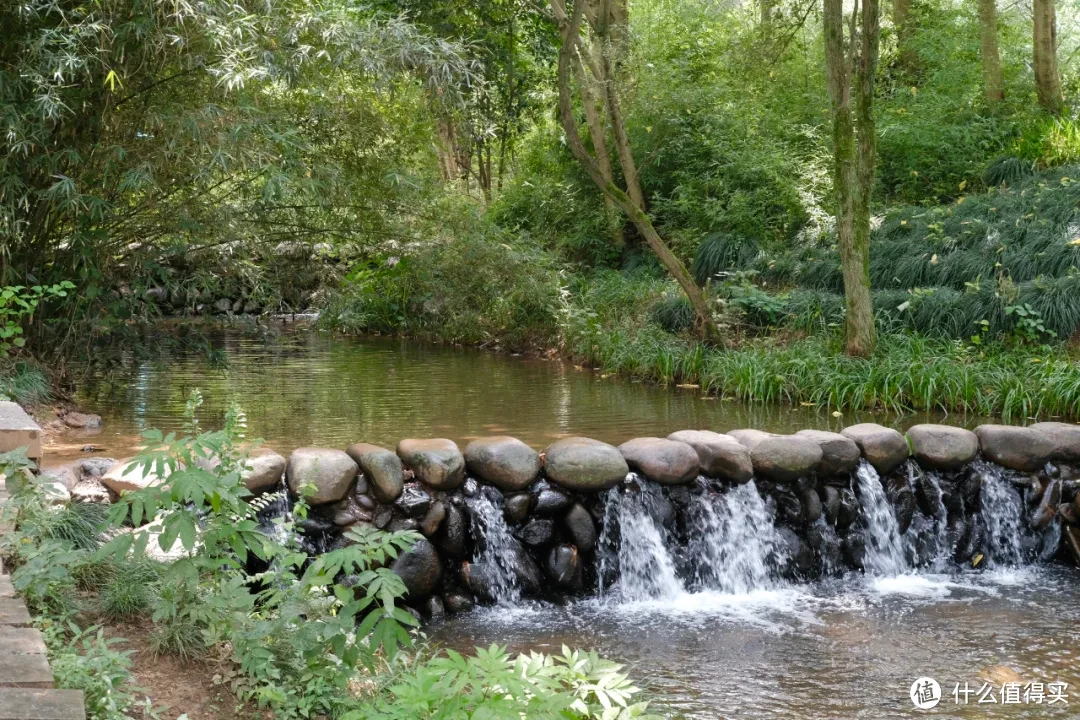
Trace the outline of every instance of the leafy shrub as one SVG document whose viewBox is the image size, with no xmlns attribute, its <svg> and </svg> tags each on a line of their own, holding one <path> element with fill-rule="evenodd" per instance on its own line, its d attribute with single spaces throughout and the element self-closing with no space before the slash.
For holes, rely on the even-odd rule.
<svg viewBox="0 0 1080 720">
<path fill-rule="evenodd" d="M 139 691 L 133 684 L 130 674 L 132 650 L 118 651 L 113 646 L 124 641 L 118 638 L 106 639 L 101 628 L 91 627 L 84 630 L 73 624 L 60 624 L 49 622 L 43 628 L 51 666 L 57 687 L 83 691 L 87 716 L 91 720 L 128 720 L 136 709 L 151 710 L 150 700 L 136 696 Z"/>
<path fill-rule="evenodd" d="M 706 237 L 699 246 L 691 270 L 699 284 L 704 285 L 711 280 L 715 280 L 720 273 L 733 270 L 744 269 L 751 267 L 760 250 L 757 241 L 739 236 L 717 233 L 713 233 Z"/>
<path fill-rule="evenodd" d="M 696 314 L 688 299 L 683 295 L 670 295 L 654 302 L 649 311 L 652 321 L 669 332 L 675 334 L 687 331 L 693 327 L 696 319 Z"/>
</svg>

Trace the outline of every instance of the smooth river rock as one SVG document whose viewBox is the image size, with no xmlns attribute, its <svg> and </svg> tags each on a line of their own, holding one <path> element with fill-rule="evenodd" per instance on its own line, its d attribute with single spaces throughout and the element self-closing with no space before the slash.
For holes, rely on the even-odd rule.
<svg viewBox="0 0 1080 720">
<path fill-rule="evenodd" d="M 737 483 L 747 483 L 753 476 L 753 468 L 749 449 L 732 436 L 704 430 L 683 430 L 668 435 L 669 440 L 685 443 L 693 448 L 697 452 L 700 473 L 708 477 L 728 480 Z"/>
<path fill-rule="evenodd" d="M 1054 446 L 1050 459 L 1054 461 L 1075 462 L 1080 461 L 1080 424 L 1075 424 L 1056 422 L 1041 422 L 1029 426 L 1032 430 L 1042 433 Z"/>
<path fill-rule="evenodd" d="M 771 437 L 775 437 L 775 434 L 755 429 L 744 428 L 730 431 L 727 434 L 741 444 L 751 450 L 759 443 Z"/>
<path fill-rule="evenodd" d="M 918 424 L 908 429 L 907 434 L 913 456 L 922 467 L 933 470 L 951 470 L 959 468 L 975 459 L 979 449 L 978 437 L 967 429 L 937 424 Z"/>
<path fill-rule="evenodd" d="M 523 489 L 535 481 L 541 471 L 541 461 L 538 453 L 523 442 L 515 438 L 507 436 L 495 436 L 476 439 L 469 443 L 464 450 L 464 460 L 470 473 L 504 491 L 511 492 Z"/>
<path fill-rule="evenodd" d="M 299 497 L 303 486 L 313 486 L 314 491 L 307 499 L 308 503 L 314 506 L 341 501 L 349 491 L 359 471 L 357 463 L 343 451 L 331 449 L 307 447 L 295 449 L 288 459 L 285 473 L 289 490 Z"/>
<path fill-rule="evenodd" d="M 118 495 L 131 491 L 136 491 L 161 484 L 172 472 L 167 466 L 160 475 L 152 469 L 147 469 L 144 464 L 133 459 L 128 459 L 118 463 L 108 470 L 101 478 L 101 482 L 110 490 Z"/>
<path fill-rule="evenodd" d="M 400 555 L 391 566 L 391 570 L 401 577 L 407 589 L 407 597 L 413 601 L 427 597 L 437 588 L 442 578 L 442 566 L 440 557 L 433 546 L 428 540 L 421 538 L 407 551 Z"/>
<path fill-rule="evenodd" d="M 570 490 L 586 492 L 593 492 L 611 488 L 623 481 L 629 472 L 629 468 L 625 459 L 618 449 L 606 443 L 582 437 L 573 437 L 560 440 L 548 446 L 544 451 L 546 475 L 554 482 Z"/>
<path fill-rule="evenodd" d="M 909 457 L 909 447 L 905 438 L 896 430 L 872 423 L 863 423 L 844 428 L 840 433 L 855 442 L 864 458 L 882 475 L 886 474 L 897 467 Z"/>
<path fill-rule="evenodd" d="M 832 432 L 808 429 L 796 432 L 795 437 L 804 438 L 817 444 L 822 452 L 822 459 L 814 469 L 819 477 L 828 477 L 852 472 L 858 465 L 861 455 L 858 447 L 853 440 L 841 434 Z"/>
<path fill-rule="evenodd" d="M 597 532 L 593 521 L 587 510 L 581 504 L 575 504 L 567 513 L 564 519 L 565 525 L 574 544 L 577 548 L 585 552 L 590 552 L 595 548 L 597 540 Z"/>
<path fill-rule="evenodd" d="M 697 476 L 699 469 L 699 458 L 695 449 L 688 444 L 674 440 L 651 437 L 642 437 L 627 441 L 618 447 L 629 468 L 638 472 L 648 479 L 664 485 L 676 485 L 685 484 Z"/>
<path fill-rule="evenodd" d="M 994 463 L 1012 469 L 1027 472 L 1034 472 L 1041 469 L 1055 451 L 1055 445 L 1046 434 L 1028 427 L 988 424 L 978 426 L 975 430 L 983 454 Z"/>
<path fill-rule="evenodd" d="M 437 438 L 433 439 L 402 439 L 397 446 L 397 453 L 406 467 L 412 470 L 417 479 L 437 490 L 451 490 L 456 488 L 463 482 L 465 465 L 463 456 L 455 442 L 447 439 Z"/>
<path fill-rule="evenodd" d="M 265 449 L 256 450 L 246 461 L 244 468 L 241 472 L 241 478 L 246 488 L 254 494 L 258 494 L 276 489 L 280 484 L 287 465 L 286 459 L 278 453 Z"/>
<path fill-rule="evenodd" d="M 376 499 L 383 503 L 393 503 L 401 493 L 404 486 L 404 469 L 400 458 L 393 451 L 367 443 L 356 443 L 348 447 L 346 452 L 357 464 L 366 477 L 371 481 L 373 493 Z"/>
<path fill-rule="evenodd" d="M 757 442 L 751 450 L 751 457 L 755 472 L 768 479 L 783 483 L 789 483 L 807 475 L 816 467 L 823 457 L 822 450 L 816 442 L 795 436 L 772 436 Z"/>
</svg>

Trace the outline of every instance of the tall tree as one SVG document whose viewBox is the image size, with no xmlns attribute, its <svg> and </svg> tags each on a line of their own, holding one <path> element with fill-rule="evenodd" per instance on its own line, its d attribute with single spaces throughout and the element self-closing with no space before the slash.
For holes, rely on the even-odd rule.
<svg viewBox="0 0 1080 720">
<path fill-rule="evenodd" d="M 878 0 L 855 0 L 848 22 L 848 37 L 845 42 L 843 0 L 824 0 L 823 13 L 827 85 L 832 111 L 836 221 L 845 290 L 846 316 L 845 323 L 846 351 L 849 355 L 866 356 L 873 352 L 876 341 L 869 278 L 870 203 L 873 183 L 876 134 L 873 112 L 873 99 L 880 35 Z"/>
<path fill-rule="evenodd" d="M 558 65 L 559 114 L 571 152 L 582 165 L 597 187 L 628 216 L 643 239 L 684 292 L 695 312 L 699 331 L 709 341 L 720 341 L 719 332 L 703 294 L 684 264 L 671 250 L 655 228 L 647 212 L 617 93 L 612 53 L 626 27 L 619 24 L 620 12 L 612 12 L 608 1 L 590 7 L 589 27 L 595 37 L 587 44 L 583 37 L 583 23 L 587 0 L 576 0 L 569 12 L 564 0 L 550 0 L 562 39 Z M 626 186 L 626 191 L 604 175 L 597 160 L 585 147 L 578 132 L 572 101 L 572 76 L 575 65 L 582 65 L 577 74 L 591 74 L 604 90 L 604 105 Z"/>
<path fill-rule="evenodd" d="M 910 45 L 912 33 L 910 8 L 910 0 L 892 0 L 892 18 L 897 37 L 897 43 L 899 51 L 900 64 L 905 69 L 912 69 L 916 63 L 916 56 Z"/>
<path fill-rule="evenodd" d="M 1033 0 L 1033 61 L 1038 101 L 1043 108 L 1052 113 L 1060 113 L 1063 105 L 1063 99 L 1056 53 L 1057 42 L 1056 27 L 1056 12 L 1054 0 Z"/>
<path fill-rule="evenodd" d="M 997 36 L 997 23 L 996 0 L 978 0 L 978 9 L 980 29 L 980 48 L 985 98 L 990 104 L 999 102 L 1004 99 L 1004 92 Z"/>
</svg>

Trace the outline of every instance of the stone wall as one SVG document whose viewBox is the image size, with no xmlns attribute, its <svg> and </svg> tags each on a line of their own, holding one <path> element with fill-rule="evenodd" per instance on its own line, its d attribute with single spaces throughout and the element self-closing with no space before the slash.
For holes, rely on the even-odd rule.
<svg viewBox="0 0 1080 720">
<path fill-rule="evenodd" d="M 786 545 L 779 571 L 788 578 L 807 581 L 828 573 L 864 570 L 870 531 L 856 473 L 875 470 L 901 534 L 925 524 L 947 537 L 949 562 L 969 567 L 992 563 L 996 550 L 987 517 L 995 496 L 982 492 L 991 477 L 1007 482 L 1023 532 L 1022 560 L 1080 559 L 1080 425 L 1041 423 L 1027 427 L 983 425 L 973 431 L 944 425 L 915 425 L 905 434 L 873 423 L 851 426 L 838 433 L 808 430 L 785 436 L 749 429 L 722 434 L 704 430 L 677 431 L 666 438 L 636 438 L 616 446 L 581 437 L 564 438 L 538 452 L 511 436 L 480 438 L 463 448 L 446 439 L 405 439 L 393 450 L 359 442 L 346 449 L 298 448 L 287 458 L 264 450 L 253 457 L 244 481 L 255 494 L 280 491 L 296 496 L 307 486 L 313 511 L 299 527 L 303 544 L 315 553 L 347 544 L 346 530 L 359 526 L 418 531 L 424 538 L 393 564 L 409 588 L 409 604 L 431 616 L 461 611 L 496 598 L 498 578 L 510 575 L 516 594 L 555 599 L 594 591 L 599 579 L 598 558 L 606 508 L 613 495 L 639 492 L 646 486 L 662 505 L 661 520 L 676 538 L 687 539 L 686 509 L 696 496 L 723 494 L 752 480 L 765 500 Z M 100 460 L 50 471 L 53 479 L 79 497 L 80 488 L 107 489 L 111 496 L 159 479 L 124 473 L 122 463 L 106 471 Z M 506 526 L 504 536 L 488 538 L 481 531 L 493 507 Z M 925 561 L 915 537 L 913 568 Z M 494 560 L 484 546 L 497 542 L 500 554 Z"/>
</svg>

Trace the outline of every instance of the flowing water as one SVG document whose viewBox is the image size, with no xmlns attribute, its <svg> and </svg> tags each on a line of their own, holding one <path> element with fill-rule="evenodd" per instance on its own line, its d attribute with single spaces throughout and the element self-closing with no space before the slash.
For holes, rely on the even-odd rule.
<svg viewBox="0 0 1080 720">
<path fill-rule="evenodd" d="M 472 561 L 483 564 L 488 569 L 487 578 L 490 592 L 497 605 L 513 605 L 521 600 L 521 591 L 517 584 L 517 576 L 510 563 L 516 548 L 517 540 L 513 538 L 505 520 L 502 506 L 486 495 L 482 494 L 469 500 L 472 523 L 473 535 L 477 540 L 477 547 Z"/>
<path fill-rule="evenodd" d="M 461 650 L 498 643 L 516 650 L 559 652 L 562 645 L 590 649 L 624 663 L 664 712 L 691 718 L 891 719 L 915 716 L 908 690 L 915 679 L 926 675 L 939 681 L 945 698 L 926 715 L 945 718 L 1076 718 L 1080 712 L 1080 571 L 1032 562 L 1035 547 L 1016 521 L 1024 500 L 999 469 L 986 465 L 978 519 L 987 539 L 988 561 L 982 569 L 944 572 L 950 553 L 939 477 L 927 477 L 934 512 L 920 516 L 902 537 L 879 476 L 865 463 L 855 481 L 866 544 L 867 575 L 849 573 L 807 585 L 788 582 L 779 575 L 786 547 L 773 524 L 774 509 L 751 483 L 722 491 L 701 482 L 683 500 L 684 527 L 674 520 L 669 493 L 644 481 L 611 491 L 604 508 L 597 566 L 601 593 L 560 606 L 523 601 L 510 579 L 493 582 L 498 603 L 427 628 L 432 640 Z M 942 419 L 848 414 L 838 420 L 820 408 L 753 408 L 703 397 L 695 388 L 666 389 L 616 380 L 574 365 L 393 340 L 349 340 L 291 330 L 255 336 L 232 330 L 211 334 L 212 357 L 227 360 L 228 371 L 220 371 L 203 350 L 171 347 L 150 361 L 125 352 L 92 368 L 78 398 L 86 409 L 104 415 L 104 430 L 61 436 L 47 450 L 47 465 L 77 455 L 84 444 L 95 444 L 116 457 L 131 454 L 145 428 L 180 429 L 185 396 L 197 386 L 206 398 L 203 426 L 217 426 L 230 402 L 239 400 L 248 415 L 249 434 L 284 452 L 305 444 L 338 447 L 360 440 L 392 446 L 403 437 L 443 436 L 462 443 L 480 435 L 512 434 L 539 448 L 557 438 L 577 433 L 616 443 L 638 435 L 663 436 L 677 429 L 754 427 L 781 433 L 806 428 L 836 429 L 858 421 L 878 421 L 901 429 L 915 422 Z M 952 689 L 1013 682 L 1069 682 L 1069 704 L 1011 705 L 955 704 Z M 500 545 L 514 542 L 497 506 L 484 496 L 471 499 L 470 515 L 480 540 L 473 561 L 496 566 Z M 823 545 L 839 542 L 831 527 L 819 524 L 816 536 Z M 977 424 L 978 418 L 947 418 L 948 424 Z"/>
</svg>

